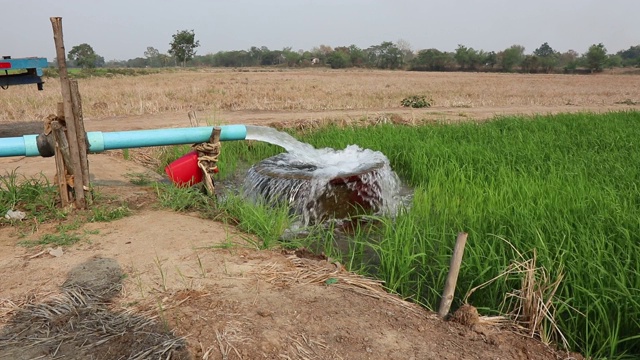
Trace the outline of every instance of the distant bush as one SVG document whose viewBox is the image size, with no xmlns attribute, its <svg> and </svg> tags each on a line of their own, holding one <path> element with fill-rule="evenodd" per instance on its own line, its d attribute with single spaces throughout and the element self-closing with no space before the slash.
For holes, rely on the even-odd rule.
<svg viewBox="0 0 640 360">
<path fill-rule="evenodd" d="M 43 69 L 43 76 L 46 77 L 59 77 L 59 73 L 58 68 L 53 67 L 50 67 Z"/>
<path fill-rule="evenodd" d="M 430 107 L 431 105 L 432 100 L 426 100 L 426 97 L 424 96 L 413 95 L 405 98 L 401 100 L 401 105 L 405 107 L 417 108 L 421 108 Z"/>
<path fill-rule="evenodd" d="M 350 59 L 349 55 L 343 52 L 339 51 L 334 51 L 329 57 L 327 61 L 330 65 L 332 69 L 337 69 L 346 68 L 351 66 Z"/>
</svg>

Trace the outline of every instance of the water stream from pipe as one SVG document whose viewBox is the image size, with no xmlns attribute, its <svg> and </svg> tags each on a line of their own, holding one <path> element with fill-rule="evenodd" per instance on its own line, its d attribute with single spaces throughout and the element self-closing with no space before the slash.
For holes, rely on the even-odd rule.
<svg viewBox="0 0 640 360">
<path fill-rule="evenodd" d="M 248 125 L 246 139 L 267 142 L 284 148 L 286 152 L 264 160 L 256 164 L 249 170 L 244 182 L 244 195 L 253 201 L 262 201 L 288 204 L 296 215 L 300 215 L 303 225 L 314 224 L 330 218 L 347 218 L 354 213 L 355 208 L 378 215 L 395 215 L 402 203 L 401 184 L 397 175 L 390 167 L 388 158 L 381 152 L 350 145 L 341 150 L 329 148 L 317 149 L 310 145 L 299 141 L 289 134 L 268 127 Z"/>
</svg>

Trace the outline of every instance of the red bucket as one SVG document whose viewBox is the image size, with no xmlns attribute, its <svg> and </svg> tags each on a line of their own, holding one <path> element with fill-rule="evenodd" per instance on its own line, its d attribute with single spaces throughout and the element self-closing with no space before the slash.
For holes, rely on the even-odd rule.
<svg viewBox="0 0 640 360">
<path fill-rule="evenodd" d="M 174 184 L 181 187 L 194 185 L 202 181 L 203 177 L 202 171 L 198 166 L 198 155 L 197 151 L 192 151 L 182 156 L 165 167 L 165 172 Z"/>
</svg>

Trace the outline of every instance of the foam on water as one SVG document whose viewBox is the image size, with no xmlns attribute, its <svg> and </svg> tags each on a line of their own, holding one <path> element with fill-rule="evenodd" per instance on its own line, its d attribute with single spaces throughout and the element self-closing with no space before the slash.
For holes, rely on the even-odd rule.
<svg viewBox="0 0 640 360">
<path fill-rule="evenodd" d="M 329 211 L 336 211 L 327 208 L 339 207 L 341 204 L 328 205 L 334 199 L 347 196 L 354 197 L 374 209 L 377 214 L 393 215 L 397 212 L 400 201 L 400 182 L 398 176 L 391 169 L 387 157 L 380 152 L 361 148 L 356 145 L 350 145 L 341 151 L 329 148 L 317 149 L 310 145 L 299 141 L 290 135 L 268 127 L 256 126 L 247 126 L 247 140 L 258 140 L 283 147 L 287 152 L 267 159 L 253 166 L 249 171 L 244 183 L 245 195 L 254 200 L 263 200 L 288 203 L 301 217 L 305 224 L 316 222 L 326 217 Z M 348 203 L 341 206 L 348 207 Z"/>
</svg>

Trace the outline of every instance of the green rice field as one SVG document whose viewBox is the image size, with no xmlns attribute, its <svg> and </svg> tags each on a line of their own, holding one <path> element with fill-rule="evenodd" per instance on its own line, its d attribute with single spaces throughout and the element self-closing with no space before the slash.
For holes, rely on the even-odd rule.
<svg viewBox="0 0 640 360">
<path fill-rule="evenodd" d="M 340 254 L 351 269 L 380 277 L 388 288 L 431 309 L 437 309 L 457 232 L 469 233 L 453 307 L 461 305 L 466 293 L 491 279 L 496 280 L 472 292 L 468 299 L 484 316 L 508 312 L 508 293 L 520 288 L 522 277 L 518 273 L 500 276 L 520 262 L 536 258 L 535 266 L 542 270 L 548 284 L 560 279 L 557 289 L 540 287 L 541 294 L 552 295 L 548 304 L 556 325 L 564 335 L 571 349 L 596 358 L 639 358 L 640 352 L 640 112 L 611 113 L 499 118 L 483 123 L 438 124 L 414 127 L 388 125 L 346 128 L 330 127 L 296 137 L 317 147 L 343 148 L 350 144 L 381 151 L 386 155 L 401 179 L 415 190 L 412 205 L 394 219 L 379 219 L 380 226 L 358 227 L 352 236 L 350 250 Z M 220 165 L 223 174 L 232 172 L 238 161 L 253 163 L 282 151 L 270 144 L 224 143 Z M 240 223 L 251 224 L 266 220 L 255 212 L 239 212 Z M 561 344 L 561 338 L 551 333 L 552 321 L 544 321 L 540 335 Z M 330 251 L 335 236 L 325 233 L 325 250 Z M 375 269 L 367 261 L 366 253 L 376 253 Z"/>
</svg>

